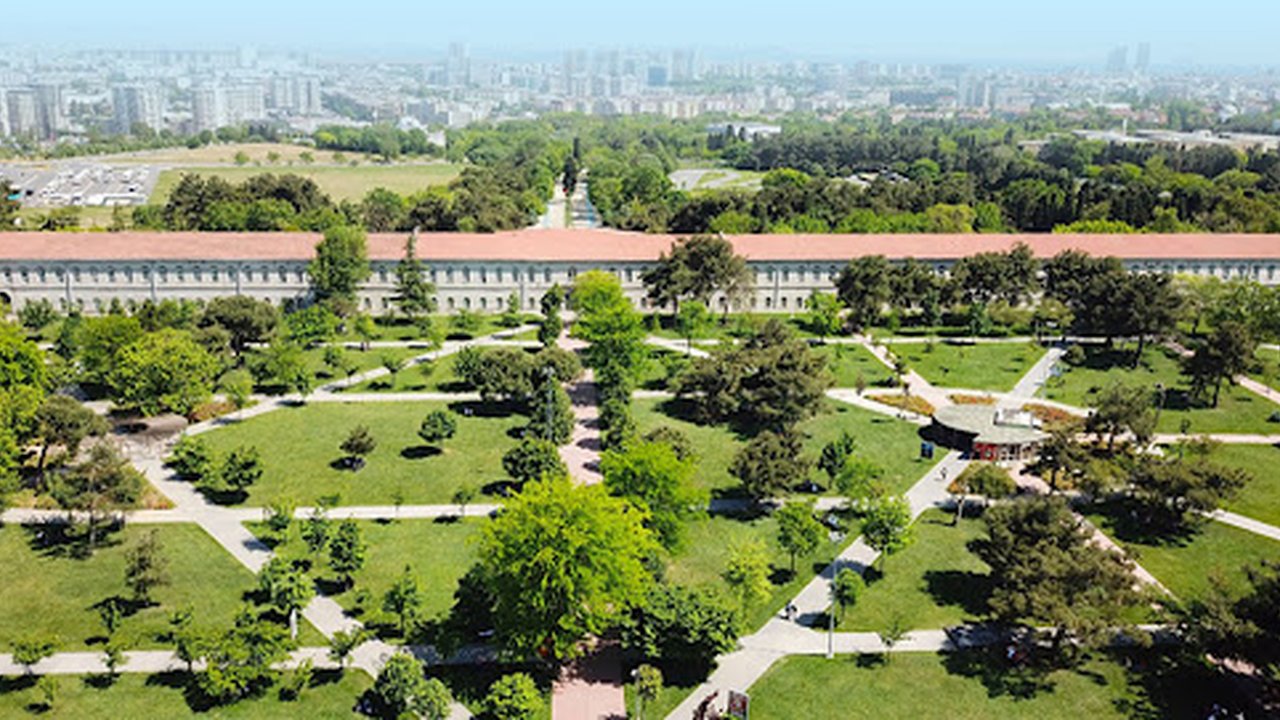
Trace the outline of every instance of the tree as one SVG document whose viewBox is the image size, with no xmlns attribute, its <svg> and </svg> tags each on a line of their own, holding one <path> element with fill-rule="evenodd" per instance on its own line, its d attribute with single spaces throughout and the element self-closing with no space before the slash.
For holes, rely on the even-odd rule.
<svg viewBox="0 0 1280 720">
<path fill-rule="evenodd" d="M 1191 376 L 1193 394 L 1202 397 L 1209 385 L 1213 386 L 1212 407 L 1218 407 L 1221 384 L 1224 379 L 1230 381 L 1247 370 L 1253 361 L 1256 345 L 1248 330 L 1243 324 L 1233 321 L 1224 321 L 1215 328 L 1207 341 L 1196 348 L 1193 355 L 1184 360 L 1184 372 Z"/>
<path fill-rule="evenodd" d="M 237 411 L 245 408 L 248 404 L 254 388 L 253 376 L 247 371 L 237 369 L 224 374 L 219 384 L 228 401 Z"/>
<path fill-rule="evenodd" d="M 500 319 L 500 323 L 503 327 L 510 328 L 518 327 L 521 323 L 522 317 L 521 312 L 520 297 L 519 293 L 512 291 L 507 297 L 504 311 Z"/>
<path fill-rule="evenodd" d="M 705 502 L 692 484 L 695 467 L 691 460 L 681 459 L 669 445 L 660 443 L 636 442 L 618 449 L 606 451 L 601 458 L 600 467 L 606 488 L 615 496 L 626 498 L 649 512 L 648 524 L 665 548 L 670 550 L 679 546 L 683 529 L 683 521 L 693 513 L 695 505 Z"/>
<path fill-rule="evenodd" d="M 22 326 L 32 331 L 40 331 L 52 324 L 57 318 L 58 314 L 51 302 L 46 299 L 41 299 L 27 302 L 18 313 L 18 317 Z M 0 203 L 5 202 L 0 199 Z"/>
<path fill-rule="evenodd" d="M 736 645 L 736 620 L 734 611 L 719 594 L 706 589 L 663 584 L 656 586 L 643 603 L 634 608 L 622 624 L 621 636 L 624 649 L 637 654 L 662 668 L 665 675 L 680 684 L 691 683 L 704 679 L 714 666 L 717 656 L 730 650 Z"/>
<path fill-rule="evenodd" d="M 104 646 L 103 653 L 103 658 L 104 666 L 107 668 L 108 678 L 112 680 L 116 677 L 119 668 L 127 663 L 128 659 L 124 651 L 124 646 L 117 640 L 113 638 L 109 638 Z"/>
<path fill-rule="evenodd" d="M 1069 427 L 1050 428 L 1048 437 L 1042 443 L 1037 461 L 1028 466 L 1028 470 L 1040 476 L 1048 482 L 1051 491 L 1057 492 L 1065 480 L 1073 486 L 1079 482 L 1087 470 L 1089 462 L 1088 451 L 1076 439 L 1074 430 Z"/>
<path fill-rule="evenodd" d="M 340 668 L 345 671 L 351 657 L 355 650 L 366 642 L 369 636 L 369 631 L 362 627 L 356 627 L 349 630 L 336 632 L 330 637 L 329 658 L 335 662 L 339 663 Z"/>
<path fill-rule="evenodd" d="M 827 336 L 838 334 L 842 327 L 842 321 L 840 316 L 843 306 L 839 298 L 835 295 L 814 290 L 806 301 L 806 307 L 808 311 L 808 324 L 811 331 L 818 335 L 820 340 L 824 342 Z"/>
<path fill-rule="evenodd" d="M 221 327 L 229 333 L 231 340 L 231 349 L 237 355 L 241 354 L 249 344 L 263 342 L 275 331 L 280 322 L 279 312 L 270 302 L 260 301 L 244 295 L 236 295 L 213 298 L 206 306 L 201 317 L 201 325 Z"/>
<path fill-rule="evenodd" d="M 263 470 L 259 452 L 256 446 L 241 446 L 232 450 L 224 459 L 219 472 L 219 478 L 224 488 L 236 493 L 243 494 L 262 477 Z"/>
<path fill-rule="evenodd" d="M 286 660 L 293 645 L 286 629 L 275 623 L 255 617 L 246 609 L 237 616 L 232 627 L 227 631 L 215 634 L 201 648 L 200 658 L 205 664 L 205 669 L 197 675 L 196 684 L 199 690 L 215 701 L 225 702 L 245 697 L 270 685 L 277 678 L 274 666 Z"/>
<path fill-rule="evenodd" d="M 833 482 L 844 468 L 848 458 L 856 452 L 856 439 L 846 431 L 842 431 L 836 439 L 829 442 L 823 446 L 817 465 Z"/>
<path fill-rule="evenodd" d="M 790 555 L 790 571 L 795 574 L 795 563 L 797 555 L 808 555 L 816 550 L 826 537 L 825 527 L 814 517 L 813 503 L 790 502 L 783 505 L 774 515 L 778 525 L 778 540 L 780 547 Z"/>
<path fill-rule="evenodd" d="M 89 547 L 91 552 L 96 546 L 98 526 L 107 512 L 132 505 L 141 495 L 145 480 L 113 444 L 104 442 L 94 445 L 86 461 L 59 480 L 53 491 L 54 497 L 65 507 L 86 513 L 89 533 Z"/>
<path fill-rule="evenodd" d="M 175 444 L 167 463 L 178 476 L 198 483 L 213 476 L 215 472 L 213 455 L 206 441 L 197 436 L 182 435 Z"/>
<path fill-rule="evenodd" d="M 871 506 L 864 521 L 862 531 L 867 545 L 880 554 L 881 568 L 883 570 L 885 558 L 907 547 L 913 539 L 910 525 L 912 520 L 911 509 L 907 500 L 901 497 L 889 497 L 881 499 Z"/>
<path fill-rule="evenodd" d="M 1129 478 L 1129 496 L 1145 528 L 1164 533 L 1177 533 L 1198 522 L 1203 522 L 1206 515 L 1234 496 L 1253 479 L 1251 474 L 1243 469 L 1213 463 L 1202 457 L 1191 459 L 1174 457 L 1162 459 L 1146 459 L 1133 465 Z"/>
<path fill-rule="evenodd" d="M 571 439 L 576 420 L 572 408 L 572 403 L 567 393 L 554 376 L 550 375 L 543 379 L 541 387 L 530 396 L 529 423 L 525 433 L 550 441 L 558 446 L 567 443 Z"/>
<path fill-rule="evenodd" d="M 634 673 L 635 681 L 635 690 L 638 700 L 638 717 L 643 719 L 643 709 L 645 704 L 651 703 L 656 700 L 662 689 L 664 682 L 663 675 L 659 669 L 647 664 L 642 664 L 636 668 Z"/>
<path fill-rule="evenodd" d="M 1150 389 L 1138 386 L 1127 386 L 1113 381 L 1098 394 L 1096 410 L 1090 415 L 1086 422 L 1086 428 L 1100 437 L 1106 434 L 1108 450 L 1114 449 L 1115 438 L 1126 430 L 1130 432 L 1143 444 L 1154 429 L 1154 416 Z"/>
<path fill-rule="evenodd" d="M 625 374 L 630 374 L 643 361 L 646 331 L 641 317 L 622 290 L 618 276 L 601 271 L 588 271 L 577 276 L 571 298 L 579 317 L 573 327 L 574 335 L 590 344 L 585 353 L 588 364 L 600 372 L 611 366 L 619 368 Z"/>
<path fill-rule="evenodd" d="M 494 599 L 493 612 L 496 633 L 504 648 L 516 656 L 538 655 L 558 659 L 573 655 L 584 635 L 599 633 L 644 596 L 652 580 L 645 563 L 658 548 L 649 530 L 644 526 L 645 514 L 625 501 L 610 497 L 598 486 L 574 487 L 566 478 L 551 478 L 526 485 L 524 491 L 506 504 L 504 511 L 481 529 L 480 542 L 481 565 Z"/>
<path fill-rule="evenodd" d="M 125 583 L 133 593 L 135 601 L 145 606 L 150 605 L 152 601 L 152 591 L 157 587 L 166 586 L 171 582 L 168 570 L 168 561 L 164 554 L 156 531 L 151 529 L 126 555 Z"/>
<path fill-rule="evenodd" d="M 642 276 L 650 300 L 661 306 L 671 305 L 674 312 L 678 312 L 680 301 L 686 297 L 708 304 L 717 292 L 724 296 L 726 313 L 730 305 L 735 305 L 750 290 L 754 279 L 744 256 L 736 254 L 731 241 L 712 236 L 696 236 L 678 241 L 672 245 L 670 254 L 661 254 L 657 266 Z"/>
<path fill-rule="evenodd" d="M 399 357 L 391 353 L 385 353 L 379 359 L 380 363 L 390 376 L 391 380 L 390 387 L 394 387 L 399 373 L 405 367 L 405 361 Z"/>
<path fill-rule="evenodd" d="M 47 675 L 39 678 L 36 683 L 36 687 L 40 694 L 41 700 L 41 707 L 46 711 L 53 711 L 58 693 L 59 685 L 57 678 L 51 675 Z"/>
<path fill-rule="evenodd" d="M 292 312 L 284 317 L 285 337 L 280 339 L 302 348 L 307 348 L 332 339 L 336 334 L 338 327 L 338 318 L 331 309 L 323 305 L 312 305 L 303 309 Z"/>
<path fill-rule="evenodd" d="M 1125 611 L 1135 598 L 1134 581 L 1129 563 L 1120 555 L 1093 542 L 1091 532 L 1059 496 L 999 504 L 985 513 L 986 536 L 970 543 L 971 550 L 991 567 L 992 592 L 988 603 L 993 614 L 1000 622 L 1046 623 L 1052 627 L 1055 649 L 1069 638 L 1085 643 L 1108 639 L 1110 630 L 1124 621 Z"/>
<path fill-rule="evenodd" d="M 97 437 L 105 434 L 109 427 L 107 422 L 90 409 L 69 396 L 56 394 L 47 396 L 35 414 L 35 432 L 41 443 L 41 447 L 37 465 L 38 484 L 43 486 L 44 472 L 49 449 L 53 446 L 62 446 L 67 458 L 73 460 L 78 454 L 80 445 L 85 438 L 92 436 Z"/>
<path fill-rule="evenodd" d="M 763 544 L 755 540 L 750 540 L 730 549 L 730 556 L 722 577 L 737 600 L 739 613 L 744 616 L 750 606 L 767 598 L 771 592 L 770 567 L 767 554 Z"/>
<path fill-rule="evenodd" d="M 315 597 L 315 585 L 304 571 L 295 562 L 274 556 L 260 571 L 258 577 L 260 590 L 273 608 L 289 618 L 290 637 L 297 639 L 297 613 Z"/>
<path fill-rule="evenodd" d="M 692 340 L 706 332 L 712 321 L 712 315 L 704 303 L 695 300 L 683 304 L 676 314 L 675 323 L 677 330 L 686 340 L 687 352 L 692 353 Z"/>
<path fill-rule="evenodd" d="M 879 315 L 890 295 L 890 267 L 888 261 L 882 256 L 864 256 L 851 261 L 841 272 L 836 281 L 838 299 L 848 309 L 851 322 L 860 329 L 866 329 Z"/>
<path fill-rule="evenodd" d="M 534 436 L 526 435 L 520 442 L 503 456 L 502 464 L 505 471 L 513 480 L 522 485 L 531 481 L 549 477 L 558 477 L 567 476 L 568 470 L 560 456 L 558 446 L 554 443 Z"/>
<path fill-rule="evenodd" d="M 542 710 L 543 704 L 542 695 L 531 677 L 524 673 L 511 673 L 494 682 L 484 700 L 485 712 L 495 720 L 532 720 Z"/>
<path fill-rule="evenodd" d="M 398 626 L 401 636 L 407 638 L 409 624 L 417 615 L 421 609 L 424 600 L 418 586 L 418 582 L 410 566 L 406 565 L 401 575 L 385 593 L 382 606 L 384 611 L 392 613 L 398 618 Z"/>
<path fill-rule="evenodd" d="M 348 519 L 338 524 L 337 529 L 328 544 L 330 567 L 339 577 L 344 587 L 350 587 L 353 582 L 353 575 L 364 567 L 366 556 L 366 545 L 362 539 L 359 526 L 355 521 Z"/>
<path fill-rule="evenodd" d="M 375 680 L 370 692 L 383 711 L 383 717 L 417 717 L 426 720 L 444 720 L 448 717 L 452 700 L 448 690 L 437 678 L 425 679 L 422 663 L 407 653 L 396 653 L 389 658 Z"/>
<path fill-rule="evenodd" d="M 419 437 L 429 445 L 435 446 L 454 436 L 457 429 L 457 423 L 452 413 L 446 410 L 436 410 L 429 413 L 423 420 L 418 431 Z"/>
<path fill-rule="evenodd" d="M 52 656 L 56 647 L 56 643 L 50 639 L 42 637 L 30 637 L 14 641 L 12 649 L 12 655 L 13 661 L 22 666 L 27 675 L 33 674 L 33 666 L 37 664 L 42 660 Z"/>
<path fill-rule="evenodd" d="M 218 362 L 185 331 L 166 328 L 146 335 L 120 351 L 108 380 L 114 398 L 119 405 L 151 416 L 166 411 L 186 415 L 211 396 L 213 380 L 218 371 Z"/>
<path fill-rule="evenodd" d="M 784 493 L 809 474 L 808 461 L 801 457 L 801 441 L 797 434 L 791 432 L 778 434 L 766 429 L 754 438 L 736 454 L 730 468 L 730 473 L 739 479 L 748 495 L 758 502 Z"/>
<path fill-rule="evenodd" d="M 538 332 L 538 339 L 544 347 L 550 347 L 555 344 L 563 329 L 563 323 L 560 316 L 560 310 L 564 302 L 564 292 L 557 283 L 551 287 L 542 297 L 540 301 L 540 307 L 543 317 Z"/>
<path fill-rule="evenodd" d="M 845 611 L 856 604 L 862 592 L 865 588 L 865 583 L 861 574 L 851 568 L 845 567 L 838 571 L 832 581 L 831 594 L 832 601 L 839 609 L 839 618 L 843 620 Z"/>
<path fill-rule="evenodd" d="M 377 446 L 377 442 L 366 425 L 361 424 L 354 427 L 350 430 L 348 435 L 338 448 L 348 456 L 348 466 L 357 471 L 365 465 L 365 457 L 373 452 Z"/>
<path fill-rule="evenodd" d="M 465 486 L 457 489 L 452 496 L 451 500 L 455 504 L 459 506 L 459 516 L 465 516 L 466 512 L 466 507 L 474 501 L 477 495 L 476 488 L 469 486 Z"/>
<path fill-rule="evenodd" d="M 891 658 L 893 649 L 898 643 L 907 638 L 908 632 L 900 612 L 896 612 L 892 617 L 889 624 L 877 633 L 880 640 L 886 649 L 886 663 Z"/>
<path fill-rule="evenodd" d="M 316 247 L 316 255 L 308 269 L 313 291 L 318 299 L 324 302 L 337 314 L 343 316 L 350 314 L 355 309 L 356 293 L 360 285 L 370 277 L 371 271 L 368 260 L 365 234 L 362 229 L 348 226 L 330 228 Z"/>
</svg>

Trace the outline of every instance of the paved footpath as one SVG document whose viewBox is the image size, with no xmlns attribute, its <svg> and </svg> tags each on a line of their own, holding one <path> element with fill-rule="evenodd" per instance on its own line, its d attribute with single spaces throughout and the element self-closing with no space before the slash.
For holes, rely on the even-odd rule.
<svg viewBox="0 0 1280 720">
<path fill-rule="evenodd" d="M 1220 509 L 1208 514 L 1212 519 L 1280 542 L 1280 528 L 1260 521 L 1225 510 Z"/>
<path fill-rule="evenodd" d="M 574 418 L 574 425 L 569 443 L 560 448 L 560 454 L 572 478 L 582 484 L 595 484 L 603 481 L 599 469 L 601 446 L 599 421 L 598 390 L 591 369 L 587 368 L 580 379 L 568 387 Z M 576 353 L 587 345 L 582 341 L 571 337 L 566 330 L 557 343 L 561 349 Z"/>
</svg>

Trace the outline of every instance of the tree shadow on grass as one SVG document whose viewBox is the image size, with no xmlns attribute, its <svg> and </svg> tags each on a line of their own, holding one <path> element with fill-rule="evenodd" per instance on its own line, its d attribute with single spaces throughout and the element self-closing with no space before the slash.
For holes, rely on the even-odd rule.
<svg viewBox="0 0 1280 720">
<path fill-rule="evenodd" d="M 96 530 L 96 541 L 91 545 L 88 527 L 77 524 L 70 524 L 61 519 L 23 523 L 22 528 L 27 535 L 28 545 L 40 557 L 51 558 L 88 559 L 94 551 L 118 546 L 123 541 L 117 536 L 123 527 L 123 523 L 113 520 L 100 524 Z"/>
<path fill-rule="evenodd" d="M 999 644 L 984 648 L 945 653 L 943 663 L 945 668 L 950 674 L 978 680 L 983 684 L 990 698 L 1007 697 L 1020 700 L 1028 700 L 1056 690 L 1056 685 L 1048 676 L 1051 669 L 1047 664 L 1033 657 L 1021 662 L 1012 662 L 1005 657 L 1004 648 Z"/>
<path fill-rule="evenodd" d="M 991 592 L 990 579 L 987 574 L 968 571 L 944 570 L 940 571 L 930 570 L 924 574 L 926 590 L 936 603 L 941 606 L 959 606 L 967 615 L 978 616 L 984 615 L 988 610 L 988 600 Z"/>
<path fill-rule="evenodd" d="M 1267 709 L 1261 706 L 1264 689 L 1256 685 L 1257 679 L 1249 676 L 1237 676 L 1222 667 L 1211 665 L 1203 658 L 1182 650 L 1127 650 L 1111 653 L 1110 657 L 1123 666 L 1131 692 L 1113 701 L 1113 705 L 1127 717 L 1139 720 L 1163 720 L 1167 718 L 1199 719 L 1209 717 L 1215 704 L 1225 711 L 1218 713 L 1217 717 L 1267 717 Z"/>
<path fill-rule="evenodd" d="M 442 455 L 443 451 L 438 447 L 425 445 L 419 445 L 403 448 L 400 453 L 401 457 L 408 460 L 419 460 Z"/>
<path fill-rule="evenodd" d="M 1140 509 L 1123 499 L 1115 499 L 1110 501 L 1095 503 L 1088 509 L 1106 518 L 1104 530 L 1122 542 L 1151 546 L 1184 547 L 1190 544 L 1199 532 L 1200 526 L 1194 522 L 1186 524 L 1179 528 L 1167 528 L 1145 521 Z"/>
<path fill-rule="evenodd" d="M 448 404 L 449 410 L 463 417 L 494 418 L 506 418 L 518 414 L 519 406 L 511 402 L 458 401 Z"/>
</svg>

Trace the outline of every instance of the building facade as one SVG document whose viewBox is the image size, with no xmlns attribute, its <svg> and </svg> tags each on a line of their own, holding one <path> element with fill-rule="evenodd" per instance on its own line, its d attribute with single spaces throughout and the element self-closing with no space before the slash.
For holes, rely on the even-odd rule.
<svg viewBox="0 0 1280 720">
<path fill-rule="evenodd" d="M 0 300 L 16 311 L 28 303 L 44 300 L 63 310 L 102 311 L 117 302 L 125 305 L 170 299 L 206 301 L 219 296 L 244 295 L 282 305 L 308 302 L 310 289 L 308 267 L 320 235 L 304 233 L 128 233 L 0 233 Z M 1019 243 L 1027 244 L 1040 259 L 1068 250 L 1120 257 L 1131 271 L 1185 274 L 1226 279 L 1243 278 L 1280 286 L 1280 236 L 1252 235 L 1179 236 L 1053 235 L 749 235 L 728 238 L 747 259 L 755 283 L 736 307 L 765 314 L 799 312 L 812 292 L 833 292 L 835 278 L 850 258 L 880 254 L 895 262 L 912 257 L 945 275 L 958 259 L 975 253 L 1007 250 Z M 501 313 L 514 293 L 522 310 L 536 311 L 539 298 L 554 285 L 571 286 L 579 274 L 596 269 L 617 275 L 627 295 L 642 309 L 651 309 L 641 278 L 679 238 L 605 230 L 529 230 L 494 234 L 438 233 L 418 235 L 418 254 L 436 288 L 441 312 Z M 372 274 L 357 298 L 361 309 L 376 315 L 394 310 L 395 269 L 404 252 L 405 234 L 374 234 L 367 239 Z M 714 311 L 729 310 L 729 299 L 717 295 L 711 300 Z"/>
</svg>

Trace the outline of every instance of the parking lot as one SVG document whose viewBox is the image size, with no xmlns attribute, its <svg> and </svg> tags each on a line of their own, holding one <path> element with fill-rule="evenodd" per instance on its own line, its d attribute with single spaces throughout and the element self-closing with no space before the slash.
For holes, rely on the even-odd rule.
<svg viewBox="0 0 1280 720">
<path fill-rule="evenodd" d="M 81 161 L 43 166 L 0 164 L 0 180 L 8 180 L 19 193 L 21 202 L 28 207 L 94 206 L 141 205 L 147 201 L 160 175 L 161 168 L 150 166 L 114 166 Z"/>
</svg>

